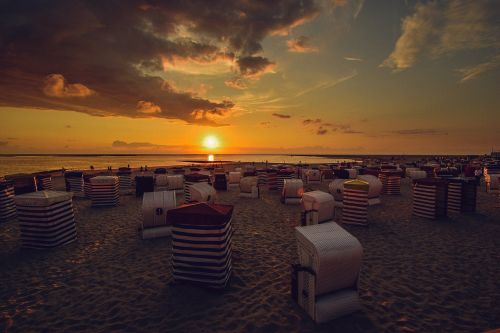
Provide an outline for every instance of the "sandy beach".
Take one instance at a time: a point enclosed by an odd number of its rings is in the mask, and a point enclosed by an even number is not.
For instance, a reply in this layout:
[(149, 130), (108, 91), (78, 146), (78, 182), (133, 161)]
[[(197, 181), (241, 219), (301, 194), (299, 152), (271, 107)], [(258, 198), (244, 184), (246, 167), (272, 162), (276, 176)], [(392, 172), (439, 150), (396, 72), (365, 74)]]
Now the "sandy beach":
[[(281, 205), (278, 193), (263, 190), (261, 199), (238, 199), (238, 189), (219, 193), (217, 202), (234, 204), (233, 273), (230, 285), (225, 291), (209, 290), (187, 284), (173, 284), (171, 264), (171, 238), (142, 240), (137, 229), (141, 219), (141, 200), (133, 195), (121, 196), (119, 206), (111, 208), (91, 208), (89, 199), (74, 198), (78, 237), (77, 241), (66, 246), (45, 251), (21, 249), (17, 220), (0, 224), (0, 331), (5, 332), (164, 332), (480, 332), (500, 327), (500, 288), (497, 280), (500, 275), (500, 210), (496, 207), (497, 195), (478, 189), (477, 213), (460, 215), (451, 219), (433, 221), (411, 216), (412, 198), (410, 181), (403, 179), (401, 196), (382, 196), (382, 205), (369, 207), (370, 227), (343, 226), (361, 242), (365, 250), (359, 285), (363, 311), (321, 325), (315, 324), (290, 297), (290, 264), (298, 257), (293, 227), (300, 224), (300, 206)], [(318, 185), (306, 185), (306, 189), (320, 189), (327, 191), (328, 181)], [(64, 182), (60, 177), (55, 183), (61, 190)]]

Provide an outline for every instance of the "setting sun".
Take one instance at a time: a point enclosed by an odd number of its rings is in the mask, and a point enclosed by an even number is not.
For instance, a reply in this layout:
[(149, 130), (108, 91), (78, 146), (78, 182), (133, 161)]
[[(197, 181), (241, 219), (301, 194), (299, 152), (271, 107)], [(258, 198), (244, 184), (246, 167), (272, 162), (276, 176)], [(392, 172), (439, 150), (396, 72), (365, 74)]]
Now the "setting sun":
[(208, 149), (215, 149), (219, 147), (219, 141), (217, 137), (212, 135), (208, 136), (206, 136), (203, 140), (203, 146)]

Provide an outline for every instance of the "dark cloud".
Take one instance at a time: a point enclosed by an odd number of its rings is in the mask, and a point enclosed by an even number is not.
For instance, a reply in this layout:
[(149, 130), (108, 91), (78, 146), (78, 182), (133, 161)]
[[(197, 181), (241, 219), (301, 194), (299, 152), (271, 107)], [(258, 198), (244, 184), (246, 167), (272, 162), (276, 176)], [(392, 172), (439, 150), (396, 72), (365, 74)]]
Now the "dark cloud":
[(272, 116), (283, 119), (287, 119), (291, 118), (291, 115), (282, 114), (278, 113), (273, 113)]
[(321, 123), (321, 119), (317, 118), (318, 119), (306, 119), (302, 122), (304, 126), (305, 125), (313, 124), (317, 124)]
[(257, 56), (250, 56), (246, 57), (238, 58), (237, 62), (241, 75), (245, 77), (258, 77), (263, 74), (269, 72), (273, 70), (275, 64), (267, 59), (263, 57)]
[(401, 130), (389, 131), (391, 133), (401, 135), (447, 135), (448, 133), (442, 130), (438, 129), (405, 129)]
[(324, 135), (328, 133), (328, 130), (324, 128), (321, 126), (317, 129), (316, 134), (319, 135)]
[(339, 132), (346, 134), (360, 134), (364, 132), (353, 130), (349, 124), (337, 124), (325, 122), (321, 119), (317, 118), (315, 119), (306, 119), (302, 121), (303, 125), (311, 129), (318, 135), (324, 135), (328, 133)]
[(8, 145), (8, 141), (0, 141), (0, 146), (4, 146)]
[(70, 125), (66, 125), (65, 128), (70, 129), (73, 127)]
[(97, 116), (154, 117), (183, 120), (189, 123), (217, 125), (223, 117), (229, 115), (234, 105), (231, 101), (214, 101), (172, 88), (165, 80), (164, 68), (182, 63), (210, 64), (223, 61), (231, 63), (242, 77), (256, 78), (272, 70), (274, 62), (262, 56), (262, 40), (269, 35), (282, 34), (316, 16), (318, 10), (313, 0), (281, 0), (269, 2), (242, 1), (144, 1), (61, 1), (23, 3), (18, 1), (4, 1), (0, 15), (0, 92), (0, 106), (37, 108), (81, 112)]

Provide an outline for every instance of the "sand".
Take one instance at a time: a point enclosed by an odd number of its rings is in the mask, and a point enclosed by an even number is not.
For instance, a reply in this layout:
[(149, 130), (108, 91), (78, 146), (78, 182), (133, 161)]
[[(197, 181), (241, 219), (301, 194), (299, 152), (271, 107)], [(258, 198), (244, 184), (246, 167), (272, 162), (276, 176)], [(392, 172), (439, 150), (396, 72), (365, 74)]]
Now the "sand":
[[(382, 196), (382, 205), (369, 208), (370, 227), (345, 226), (361, 243), (365, 250), (359, 285), (363, 311), (320, 325), (315, 324), (290, 297), (290, 265), (296, 258), (296, 247), (293, 227), (299, 225), (300, 207), (281, 205), (278, 194), (264, 190), (262, 199), (239, 199), (236, 190), (218, 193), (218, 202), (234, 204), (233, 275), (230, 287), (223, 291), (209, 290), (189, 285), (172, 283), (171, 239), (141, 240), (137, 228), (141, 220), (141, 200), (133, 196), (122, 196), (120, 206), (111, 208), (90, 208), (90, 200), (75, 198), (78, 240), (70, 245), (45, 251), (20, 249), (18, 222), (14, 220), (0, 225), (0, 331), (13, 332), (158, 332), (471, 332), (479, 332), (500, 327), (500, 209), (495, 207), (497, 200), (496, 195), (479, 190), (477, 213), (458, 216), (452, 219), (434, 221), (413, 217), (411, 213), (411, 191), (409, 181), (403, 180), (402, 196)], [(307, 188), (327, 190), (327, 182)]]

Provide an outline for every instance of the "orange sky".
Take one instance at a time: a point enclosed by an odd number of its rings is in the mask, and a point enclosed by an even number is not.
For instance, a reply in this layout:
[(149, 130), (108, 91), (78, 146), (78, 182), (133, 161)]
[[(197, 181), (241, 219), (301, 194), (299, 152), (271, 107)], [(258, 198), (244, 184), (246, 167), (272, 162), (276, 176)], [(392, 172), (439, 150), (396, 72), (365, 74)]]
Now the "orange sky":
[[(8, 50), (0, 59), (0, 153), (222, 153), (455, 154), (484, 153), (500, 148), (499, 76), (500, 56), (499, 26), (495, 23), (499, 8), (484, 1), (435, 3), (409, 3), (348, 1), (314, 2), (281, 1), (260, 6), (236, 1), (222, 13), (217, 1), (200, 10), (185, 4), (136, 7), (127, 3), (117, 14), (104, 7), (66, 4), (67, 8), (21, 9), (0, 15), (10, 15), (8, 23), (1, 33)], [(218, 149), (207, 149), (201, 144), (207, 135), (215, 135), (221, 143)], [(52, 23), (39, 26), (37, 11), (43, 10)]]

